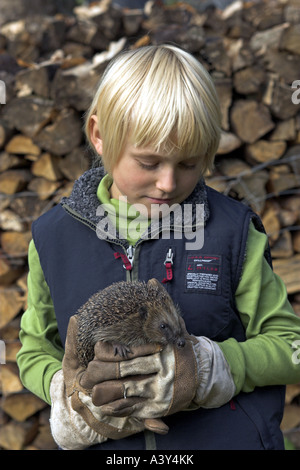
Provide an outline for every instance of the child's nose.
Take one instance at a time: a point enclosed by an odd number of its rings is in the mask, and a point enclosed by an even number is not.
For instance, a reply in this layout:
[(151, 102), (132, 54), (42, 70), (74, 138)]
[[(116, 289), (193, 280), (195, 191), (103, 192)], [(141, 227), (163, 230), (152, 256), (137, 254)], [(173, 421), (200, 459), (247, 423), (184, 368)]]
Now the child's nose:
[(173, 169), (163, 169), (159, 174), (156, 185), (157, 189), (165, 193), (172, 193), (176, 188), (176, 182), (175, 173)]

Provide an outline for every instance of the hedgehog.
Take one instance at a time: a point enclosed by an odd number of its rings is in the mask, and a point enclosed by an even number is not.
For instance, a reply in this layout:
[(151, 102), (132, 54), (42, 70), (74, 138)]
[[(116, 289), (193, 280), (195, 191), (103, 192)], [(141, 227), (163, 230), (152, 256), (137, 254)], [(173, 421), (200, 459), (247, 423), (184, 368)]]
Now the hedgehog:
[(78, 346), (78, 357), (81, 365), (85, 366), (94, 358), (94, 347), (97, 341), (109, 342), (113, 346), (114, 354), (126, 358), (131, 351), (131, 347), (143, 345), (149, 343), (158, 343), (163, 347), (170, 343), (179, 348), (183, 348), (185, 344), (183, 324), (179, 307), (175, 305), (169, 294), (156, 278), (152, 278), (147, 283), (140, 281), (128, 282), (124, 281), (116, 282), (92, 295), (89, 299), (77, 312), (78, 332), (77, 342)]

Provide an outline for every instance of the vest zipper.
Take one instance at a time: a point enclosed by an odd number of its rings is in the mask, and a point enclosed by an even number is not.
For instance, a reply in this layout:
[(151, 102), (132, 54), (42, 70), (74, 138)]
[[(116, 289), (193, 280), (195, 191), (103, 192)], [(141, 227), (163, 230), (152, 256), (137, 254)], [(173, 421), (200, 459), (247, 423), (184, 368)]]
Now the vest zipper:
[(164, 262), (164, 265), (167, 266), (167, 264), (173, 265), (173, 255), (172, 248), (169, 248), (168, 252), (167, 253), (166, 258)]
[(126, 251), (127, 253), (127, 257), (131, 265), (132, 267), (133, 265), (135, 251), (135, 248), (131, 245), (130, 244)]
[[(119, 254), (115, 254), (115, 258), (119, 257), (123, 258), (123, 265), (126, 270), (126, 280), (130, 281), (138, 279), (137, 265), (133, 270), (133, 263), (136, 251), (137, 245), (141, 244), (144, 240), (140, 240), (133, 246), (126, 243), (122, 243), (119, 239), (112, 239), (108, 238), (105, 240), (109, 243), (112, 243), (119, 246), (124, 250), (123, 255)], [(83, 217), (71, 208), (66, 204), (62, 204), (62, 206), (67, 213), (72, 217), (90, 228), (96, 232), (96, 225), (88, 220), (88, 219)], [(127, 257), (128, 261), (124, 259)]]

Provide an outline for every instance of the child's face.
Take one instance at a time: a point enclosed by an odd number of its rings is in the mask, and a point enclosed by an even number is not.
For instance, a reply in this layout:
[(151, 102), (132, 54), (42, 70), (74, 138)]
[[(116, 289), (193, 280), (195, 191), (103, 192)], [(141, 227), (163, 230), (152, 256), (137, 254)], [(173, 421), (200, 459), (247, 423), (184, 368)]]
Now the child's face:
[(112, 171), (113, 183), (111, 187), (111, 197), (116, 198), (127, 197), (127, 201), (131, 204), (142, 204), (146, 209), (140, 212), (149, 216), (151, 213), (151, 205), (167, 204), (170, 205), (184, 201), (191, 193), (195, 187), (201, 176), (201, 167), (199, 155), (196, 157), (184, 158), (178, 154), (164, 155), (156, 152), (150, 147), (146, 147), (138, 148), (132, 145), (127, 144), (118, 162), (114, 167)]

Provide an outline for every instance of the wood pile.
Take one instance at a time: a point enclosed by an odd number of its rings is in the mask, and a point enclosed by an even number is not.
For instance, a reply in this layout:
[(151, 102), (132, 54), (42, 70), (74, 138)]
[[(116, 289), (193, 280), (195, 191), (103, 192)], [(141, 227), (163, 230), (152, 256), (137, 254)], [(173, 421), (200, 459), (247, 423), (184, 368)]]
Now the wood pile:
[[(25, 0), (1, 0), (3, 11), (0, 15), (0, 80), (5, 83), (6, 98), (0, 95), (0, 311), (0, 394), (0, 449), (49, 449), (56, 448), (49, 431), (49, 406), (23, 388), (18, 373), (16, 354), (20, 347), (18, 336), (21, 315), (26, 308), (27, 249), (31, 236), (31, 222), (58, 202), (61, 197), (70, 193), (73, 183), (93, 162), (86, 147), (82, 130), (83, 116), (101, 74), (110, 59), (123, 48), (167, 42), (174, 42), (192, 52), (213, 75), (221, 103), (223, 115), (221, 144), (216, 158), (216, 169), (207, 179), (208, 183), (222, 192), (249, 204), (261, 215), (270, 240), (275, 270), (285, 281), (290, 299), (298, 316), (300, 312), (300, 6), (298, 0), (237, 1), (222, 11), (205, 2), (172, 3), (169, 7), (158, 1), (148, 2), (144, 10), (120, 9), (107, 0), (73, 8), (73, 1), (66, 2), (70, 11), (57, 11), (52, 5), (60, 2), (34, 1), (34, 12), (24, 9)], [(299, 387), (288, 388), (285, 430), (300, 426)]]

